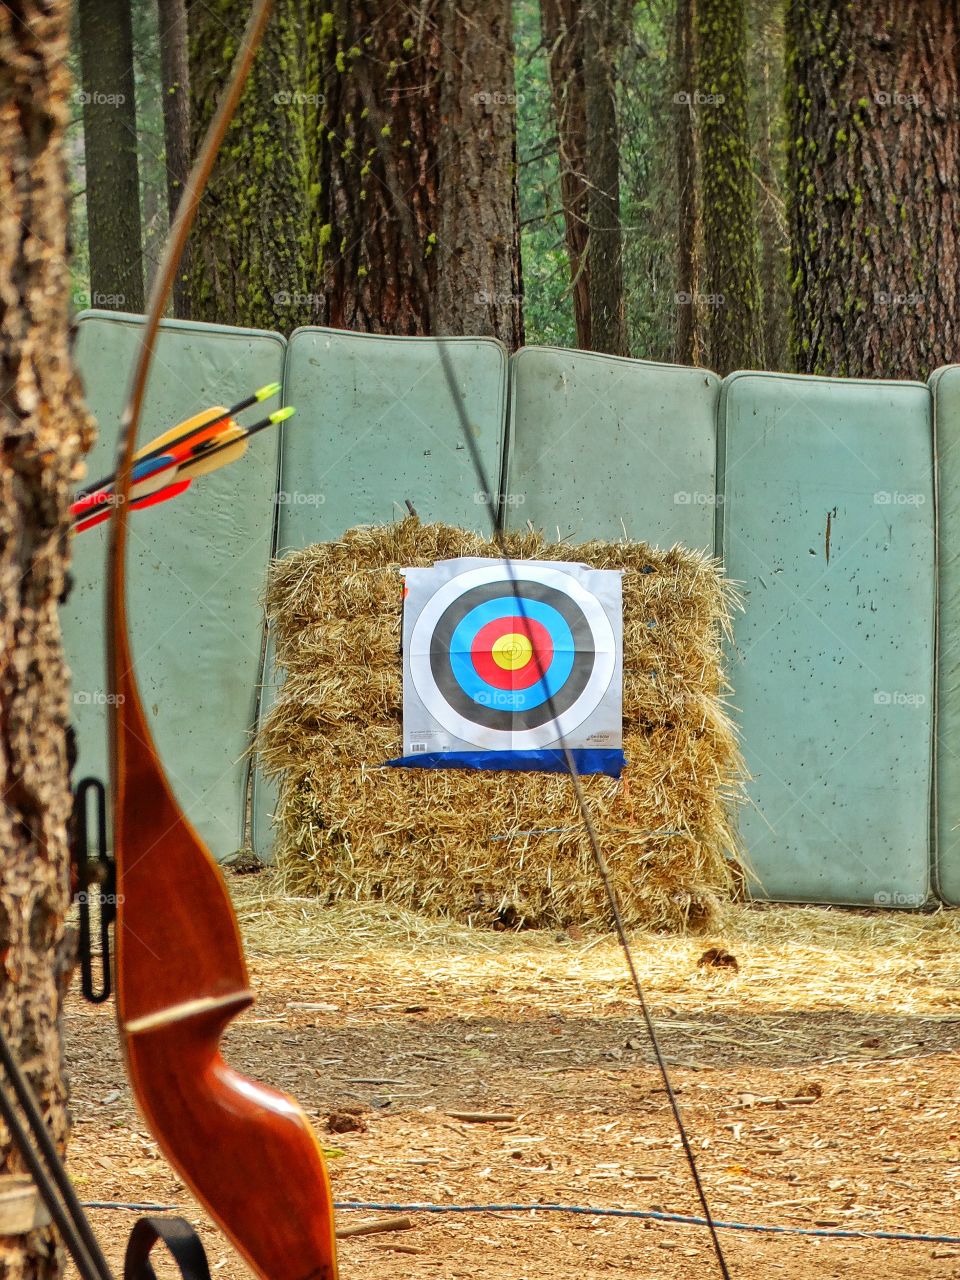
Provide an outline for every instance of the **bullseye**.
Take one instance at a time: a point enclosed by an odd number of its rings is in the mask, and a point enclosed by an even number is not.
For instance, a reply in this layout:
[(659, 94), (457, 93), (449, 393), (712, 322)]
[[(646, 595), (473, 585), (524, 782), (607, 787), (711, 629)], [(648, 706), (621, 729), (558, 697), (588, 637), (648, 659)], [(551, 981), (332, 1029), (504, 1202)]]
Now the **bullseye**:
[(549, 630), (543, 623), (533, 618), (507, 614), (483, 625), (477, 631), (470, 648), (473, 667), (479, 679), (496, 690), (521, 690), (528, 689), (547, 674), (554, 657), (554, 647)]
[(511, 632), (495, 641), (491, 654), (497, 665), (505, 670), (514, 671), (524, 666), (531, 658), (534, 652), (532, 643), (527, 636), (516, 632)]

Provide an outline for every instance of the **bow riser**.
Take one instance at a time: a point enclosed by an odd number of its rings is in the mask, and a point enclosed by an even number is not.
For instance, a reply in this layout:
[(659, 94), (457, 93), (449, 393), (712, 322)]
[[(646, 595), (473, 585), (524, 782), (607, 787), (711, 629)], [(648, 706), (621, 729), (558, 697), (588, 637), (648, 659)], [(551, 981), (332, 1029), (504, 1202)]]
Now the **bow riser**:
[[(274, 1280), (336, 1280), (334, 1227), (322, 1204), (332, 1197), (321, 1152), (304, 1114), (283, 1095), (240, 1074), (227, 1065), (219, 1051), (220, 1038), (231, 1018), (251, 1001), (245, 1000), (196, 1013), (126, 1036), (126, 1056), (131, 1079), (137, 1085), (141, 1110), (173, 1167), (199, 1170), (190, 1179), (191, 1190), (235, 1243), (255, 1272)], [(283, 1189), (282, 1206), (269, 1189)]]
[[(332, 1280), (336, 1276), (332, 1197), (322, 1153), (304, 1113), (293, 1100), (234, 1071), (220, 1057), (219, 1044), (226, 1025), (253, 1002), (236, 920), (221, 873), (180, 808), (166, 779), (154, 777), (155, 755), (140, 748), (151, 739), (125, 644), (118, 650), (122, 764), (115, 802), (115, 856), (117, 872), (116, 969), (117, 1013), (133, 1091), (144, 1116), (168, 1158), (203, 1205), (259, 1275), (270, 1280)], [(161, 901), (159, 886), (170, 886)]]

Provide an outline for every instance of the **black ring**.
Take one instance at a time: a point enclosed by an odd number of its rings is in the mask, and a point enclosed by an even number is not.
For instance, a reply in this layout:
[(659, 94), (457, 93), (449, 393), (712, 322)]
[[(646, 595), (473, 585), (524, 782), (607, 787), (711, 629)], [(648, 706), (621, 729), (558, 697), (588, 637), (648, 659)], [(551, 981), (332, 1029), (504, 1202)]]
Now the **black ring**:
[[(430, 642), (430, 662), (434, 681), (440, 694), (459, 715), (475, 724), (498, 730), (520, 730), (537, 728), (562, 714), (575, 703), (584, 690), (594, 669), (596, 657), (593, 632), (583, 611), (570, 597), (557, 589), (536, 581), (521, 579), (515, 582), (497, 581), (483, 584), (465, 592), (450, 604), (435, 625)], [(570, 629), (575, 648), (573, 669), (561, 689), (537, 706), (521, 712), (482, 706), (464, 691), (455, 677), (449, 657), (452, 636), (463, 617), (474, 608), (492, 599), (518, 593), (517, 611), (522, 615), (523, 597), (548, 605), (561, 614)]]

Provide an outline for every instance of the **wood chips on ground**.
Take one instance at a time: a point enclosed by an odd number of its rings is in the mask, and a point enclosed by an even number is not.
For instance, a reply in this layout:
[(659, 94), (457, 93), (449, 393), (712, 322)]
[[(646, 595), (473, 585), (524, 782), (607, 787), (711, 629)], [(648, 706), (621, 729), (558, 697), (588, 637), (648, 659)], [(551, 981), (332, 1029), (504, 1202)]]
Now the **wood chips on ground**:
[[(490, 934), (377, 906), (323, 906), (279, 895), (275, 876), (232, 879), (259, 1000), (228, 1034), (227, 1056), (234, 1065), (295, 1095), (322, 1131), (337, 1199), (464, 1204), (560, 1202), (696, 1213), (696, 1202), (619, 952), (611, 938), (564, 931)], [(730, 907), (709, 937), (699, 939), (636, 933), (633, 945), (714, 1212), (726, 1221), (960, 1235), (960, 1110), (956, 1053), (960, 1047), (960, 912), (921, 915), (816, 909)], [(354, 1238), (341, 1243), (341, 1275), (364, 1278), (530, 1280), (616, 1276), (684, 1280), (719, 1275), (702, 1229), (635, 1220), (488, 1212), (458, 1217), (415, 1214), (413, 1231)], [(84, 1197), (170, 1204), (201, 1227), (217, 1280), (238, 1280), (247, 1273), (165, 1163), (132, 1106), (109, 1007), (93, 1008), (71, 996), (66, 1023), (75, 1126), (69, 1164)], [(960, 1277), (960, 1246), (722, 1233), (735, 1280)], [(93, 1216), (116, 1268), (134, 1214), (102, 1211)], [(364, 1132), (327, 1133), (330, 1113), (359, 1107)], [(511, 1114), (511, 1121), (475, 1125), (452, 1118), (451, 1112)], [(709, 947), (734, 955), (738, 969), (697, 964)], [(380, 1215), (343, 1211), (343, 1223)]]

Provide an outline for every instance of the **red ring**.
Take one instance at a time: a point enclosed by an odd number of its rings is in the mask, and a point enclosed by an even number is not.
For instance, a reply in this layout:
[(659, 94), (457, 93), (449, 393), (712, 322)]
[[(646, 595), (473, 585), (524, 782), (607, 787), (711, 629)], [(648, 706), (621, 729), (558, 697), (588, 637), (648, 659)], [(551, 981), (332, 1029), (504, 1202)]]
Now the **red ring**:
[[(525, 689), (535, 684), (548, 669), (553, 659), (554, 650), (550, 633), (542, 623), (530, 617), (506, 616), (487, 623), (477, 631), (471, 646), (471, 658), (477, 674), (492, 687), (507, 690)], [(500, 667), (493, 658), (492, 650), (497, 638), (515, 632), (528, 637), (533, 649), (530, 659), (521, 667), (513, 670)]]

